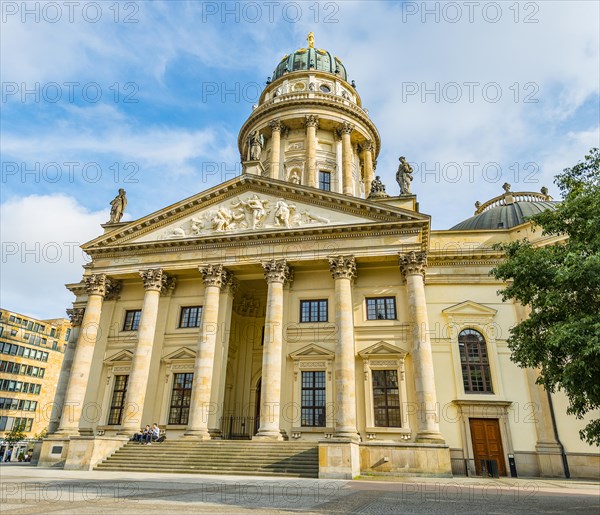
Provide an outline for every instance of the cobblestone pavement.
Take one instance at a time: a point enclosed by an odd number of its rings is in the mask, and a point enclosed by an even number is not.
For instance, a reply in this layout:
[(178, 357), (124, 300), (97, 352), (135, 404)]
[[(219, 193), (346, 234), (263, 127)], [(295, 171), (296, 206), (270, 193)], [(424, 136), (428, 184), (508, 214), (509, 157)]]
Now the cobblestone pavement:
[(105, 514), (142, 513), (181, 514), (190, 513), (213, 514), (287, 514), (296, 512), (310, 514), (393, 514), (406, 513), (459, 514), (504, 513), (516, 514), (545, 513), (600, 513), (600, 486), (599, 482), (558, 480), (457, 478), (451, 479), (423, 478), (364, 478), (358, 481), (272, 478), (173, 474), (108, 472), (80, 472), (38, 468), (27, 465), (0, 465), (0, 513), (5, 514)]

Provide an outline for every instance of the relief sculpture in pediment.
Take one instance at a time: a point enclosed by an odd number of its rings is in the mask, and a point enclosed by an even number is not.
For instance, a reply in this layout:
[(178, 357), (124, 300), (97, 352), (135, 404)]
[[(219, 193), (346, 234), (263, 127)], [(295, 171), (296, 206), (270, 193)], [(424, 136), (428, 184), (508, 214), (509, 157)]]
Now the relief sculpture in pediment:
[(197, 215), (175, 227), (169, 227), (162, 232), (159, 239), (176, 239), (214, 234), (273, 228), (290, 228), (316, 224), (330, 224), (330, 219), (311, 212), (303, 205), (301, 210), (294, 204), (282, 198), (277, 199), (261, 198), (257, 193), (243, 198), (238, 197), (228, 203), (230, 205), (222, 204), (213, 209)]

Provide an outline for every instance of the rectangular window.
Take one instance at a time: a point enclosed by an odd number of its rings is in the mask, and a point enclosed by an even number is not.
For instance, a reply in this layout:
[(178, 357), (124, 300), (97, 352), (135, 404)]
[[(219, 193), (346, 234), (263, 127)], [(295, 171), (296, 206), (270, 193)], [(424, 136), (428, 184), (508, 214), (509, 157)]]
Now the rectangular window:
[(64, 339), (68, 342), (71, 332), (71, 328), (68, 328), (66, 331)]
[(8, 420), (6, 416), (0, 416), (0, 431), (4, 431), (6, 428), (7, 424), (7, 420)]
[(173, 385), (169, 416), (169, 424), (180, 425), (185, 425), (188, 423), (189, 409), (190, 405), (193, 380), (193, 373), (179, 373), (174, 375)]
[(325, 371), (302, 371), (302, 378), (301, 405), (301, 425), (305, 427), (325, 427), (326, 423), (326, 416), (325, 412), (326, 398)]
[(52, 328), (50, 333), (50, 337), (55, 337), (56, 335), (56, 328)]
[(134, 331), (138, 330), (141, 317), (141, 310), (127, 310), (125, 314), (125, 319), (123, 329), (123, 331)]
[(128, 375), (117, 375), (115, 378), (114, 386), (108, 421), (108, 425), (120, 425), (124, 408), (128, 379)]
[(304, 300), (300, 302), (300, 322), (328, 322), (328, 300)]
[(398, 375), (396, 370), (372, 370), (373, 394), (374, 416), (376, 427), (401, 427), (400, 408), (400, 401), (398, 381)]
[(381, 297), (377, 298), (366, 298), (367, 308), (367, 320), (396, 320), (396, 310), (395, 297)]
[(190, 307), (182, 307), (181, 310), (179, 324), (179, 328), (194, 328), (200, 326), (200, 322), (202, 311), (202, 306), (192, 306)]
[(325, 191), (331, 191), (331, 176), (330, 172), (319, 171), (319, 189), (321, 189)]

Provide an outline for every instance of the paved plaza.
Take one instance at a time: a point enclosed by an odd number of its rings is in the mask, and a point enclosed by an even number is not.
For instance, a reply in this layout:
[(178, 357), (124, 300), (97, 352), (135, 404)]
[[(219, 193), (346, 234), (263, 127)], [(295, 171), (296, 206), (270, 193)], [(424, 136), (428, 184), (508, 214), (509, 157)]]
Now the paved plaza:
[(600, 486), (598, 482), (530, 479), (432, 478), (371, 478), (352, 481), (340, 480), (293, 479), (206, 475), (109, 472), (85, 472), (38, 468), (25, 464), (2, 464), (0, 468), (1, 490), (1, 514), (89, 514), (136, 513), (268, 514), (304, 513), (309, 514), (338, 514), (459, 513), (463, 514), (500, 513), (522, 514), (539, 513), (600, 513)]

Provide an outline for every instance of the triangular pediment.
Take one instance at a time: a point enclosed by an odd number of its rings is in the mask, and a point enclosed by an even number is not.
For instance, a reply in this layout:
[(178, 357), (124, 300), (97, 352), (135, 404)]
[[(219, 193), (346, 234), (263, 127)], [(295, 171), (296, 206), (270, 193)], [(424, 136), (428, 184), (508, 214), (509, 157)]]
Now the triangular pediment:
[(115, 365), (120, 363), (125, 364), (131, 364), (133, 360), (133, 353), (128, 350), (122, 350), (108, 357), (103, 362), (108, 365)]
[(310, 358), (331, 359), (335, 357), (334, 353), (315, 344), (310, 344), (294, 352), (289, 354), (289, 357), (294, 360)]
[(469, 300), (452, 306), (441, 311), (448, 317), (482, 317), (491, 318), (495, 316), (497, 312), (497, 310), (476, 302)]
[(253, 175), (246, 174), (236, 178), (130, 223), (122, 224), (83, 246), (86, 251), (124, 246), (170, 245), (179, 243), (202, 242), (225, 238), (231, 240), (240, 237), (262, 237), (266, 234), (279, 237), (317, 230), (325, 230), (404, 223), (428, 230), (430, 218), (421, 214), (381, 203)]
[(169, 362), (185, 360), (195, 360), (196, 356), (196, 352), (186, 347), (182, 347), (166, 355), (162, 358), (164, 362)]
[(367, 359), (380, 356), (403, 356), (407, 353), (405, 351), (396, 346), (384, 341), (381, 341), (359, 352), (359, 354), (363, 359)]

